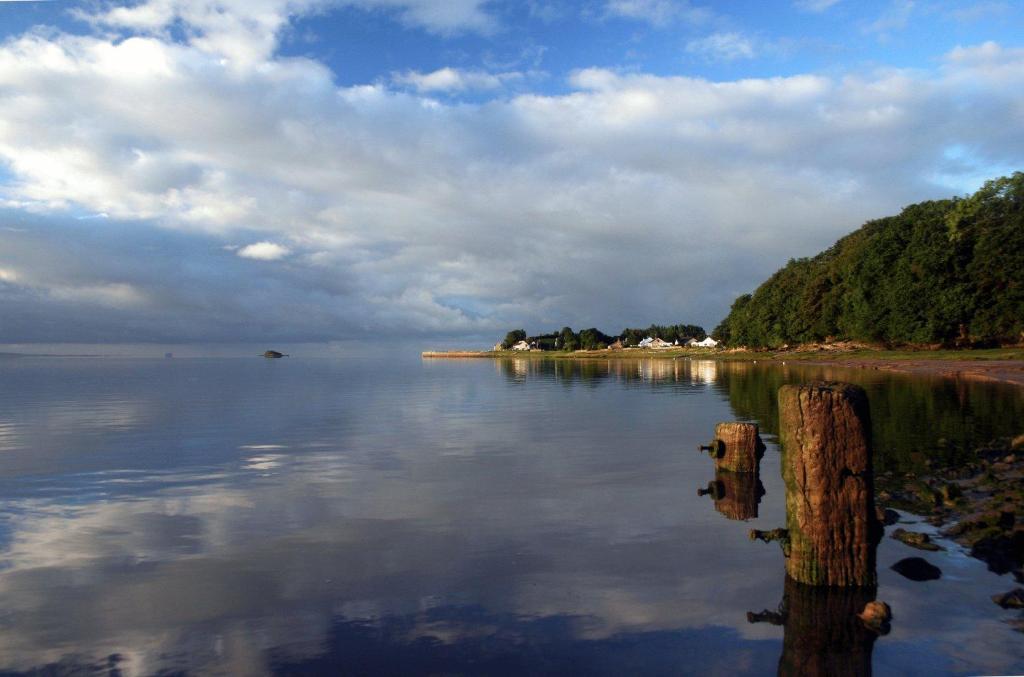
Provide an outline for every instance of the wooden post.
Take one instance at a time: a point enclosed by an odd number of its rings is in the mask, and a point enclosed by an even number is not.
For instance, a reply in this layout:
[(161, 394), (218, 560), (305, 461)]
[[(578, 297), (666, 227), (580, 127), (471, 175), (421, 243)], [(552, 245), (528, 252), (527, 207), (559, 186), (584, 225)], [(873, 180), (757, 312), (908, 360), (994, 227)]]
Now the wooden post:
[(753, 473), (758, 472), (760, 460), (764, 453), (765, 447), (759, 436), (759, 430), (756, 423), (718, 423), (715, 430), (715, 439), (707, 446), (702, 446), (700, 450), (708, 450), (715, 461), (716, 469), (734, 472)]
[(875, 551), (882, 530), (875, 514), (868, 401), (863, 389), (854, 385), (835, 383), (817, 383), (808, 385), (787, 385), (779, 389), (780, 429), (783, 480), (785, 484), (788, 540), (787, 573), (798, 583), (823, 586), (870, 586), (876, 583)]

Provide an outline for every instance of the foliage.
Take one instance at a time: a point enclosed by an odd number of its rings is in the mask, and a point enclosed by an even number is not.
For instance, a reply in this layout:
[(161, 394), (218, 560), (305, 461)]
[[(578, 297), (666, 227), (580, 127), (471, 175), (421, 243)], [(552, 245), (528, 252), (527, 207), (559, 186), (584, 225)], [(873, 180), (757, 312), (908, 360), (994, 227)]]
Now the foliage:
[[(621, 340), (624, 345), (636, 345), (644, 338), (649, 336), (663, 339), (671, 343), (678, 339), (681, 345), (688, 338), (702, 339), (707, 335), (701, 326), (688, 324), (667, 325), (652, 325), (647, 329), (625, 329), (617, 336), (607, 334), (593, 327), (574, 332), (572, 328), (567, 326), (556, 332), (528, 337), (521, 329), (508, 334), (503, 344), (506, 349), (519, 340), (526, 340), (541, 350), (557, 350), (570, 352), (576, 350), (596, 350), (603, 349)], [(510, 343), (511, 338), (516, 338)]]
[(1016, 343), (1024, 339), (1024, 173), (989, 181), (970, 197), (926, 202), (909, 206), (897, 216), (872, 221), (813, 258), (793, 259), (753, 292), (739, 297), (714, 334), (730, 345), (765, 347), (836, 340), (892, 344), (941, 344), (948, 345)]
[(515, 344), (522, 340), (524, 340), (528, 337), (524, 329), (516, 329), (508, 332), (502, 343), (502, 347), (507, 350), (511, 348)]

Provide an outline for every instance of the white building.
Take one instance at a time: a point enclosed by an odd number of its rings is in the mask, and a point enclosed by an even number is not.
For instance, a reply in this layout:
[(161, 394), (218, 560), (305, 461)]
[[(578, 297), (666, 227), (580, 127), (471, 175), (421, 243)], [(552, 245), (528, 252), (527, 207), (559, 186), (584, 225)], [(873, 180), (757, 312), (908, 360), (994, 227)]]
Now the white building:
[(530, 345), (526, 340), (522, 340), (512, 345), (511, 349), (515, 351), (528, 351), (532, 349)]
[(712, 337), (708, 336), (703, 340), (692, 344), (697, 347), (701, 347), (712, 348), (717, 346), (719, 342), (715, 340)]
[(640, 341), (639, 346), (641, 348), (651, 348), (656, 349), (672, 347), (672, 344), (659, 338), (648, 337)]

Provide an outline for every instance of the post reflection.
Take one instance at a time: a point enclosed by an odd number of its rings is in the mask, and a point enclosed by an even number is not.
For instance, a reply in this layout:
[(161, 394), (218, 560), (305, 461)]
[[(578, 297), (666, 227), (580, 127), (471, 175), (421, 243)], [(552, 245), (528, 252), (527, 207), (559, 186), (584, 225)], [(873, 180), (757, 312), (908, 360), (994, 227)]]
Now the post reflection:
[(709, 483), (706, 489), (698, 489), (698, 495), (709, 495), (713, 501), (715, 510), (727, 518), (733, 520), (745, 521), (758, 518), (758, 508), (761, 498), (765, 493), (764, 487), (757, 473), (737, 473), (725, 471), (718, 471), (715, 476), (715, 480)]
[(872, 674), (872, 652), (879, 633), (868, 628), (858, 616), (868, 603), (875, 600), (877, 589), (873, 586), (837, 587), (804, 585), (786, 575), (783, 598), (778, 610), (747, 614), (748, 623), (767, 622), (784, 627), (783, 649), (778, 666), (778, 675), (811, 677), (820, 676), (854, 677)]

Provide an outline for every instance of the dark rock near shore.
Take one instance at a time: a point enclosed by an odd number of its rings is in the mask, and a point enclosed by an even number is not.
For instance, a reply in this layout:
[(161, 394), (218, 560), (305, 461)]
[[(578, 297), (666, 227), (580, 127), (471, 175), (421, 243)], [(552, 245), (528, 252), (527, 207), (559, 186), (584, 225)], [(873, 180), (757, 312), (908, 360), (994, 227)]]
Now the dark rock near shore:
[(1017, 588), (1008, 592), (992, 596), (992, 601), (1004, 609), (1015, 608), (1024, 608), (1024, 588)]
[(920, 557), (912, 557), (901, 560), (892, 566), (891, 569), (908, 579), (919, 582), (941, 579), (941, 570)]
[(896, 530), (891, 534), (891, 538), (900, 541), (909, 546), (919, 549), (929, 551), (937, 551), (944, 550), (944, 548), (932, 542), (928, 534), (908, 531), (901, 528)]
[(876, 507), (876, 513), (878, 522), (885, 526), (890, 526), (897, 523), (899, 521), (900, 517), (899, 513), (894, 510), (886, 508)]
[(1008, 573), (1024, 564), (1024, 531), (1015, 531), (1010, 534), (1000, 534), (983, 537), (974, 544), (971, 549), (971, 555), (986, 562), (990, 570), (999, 574)]

